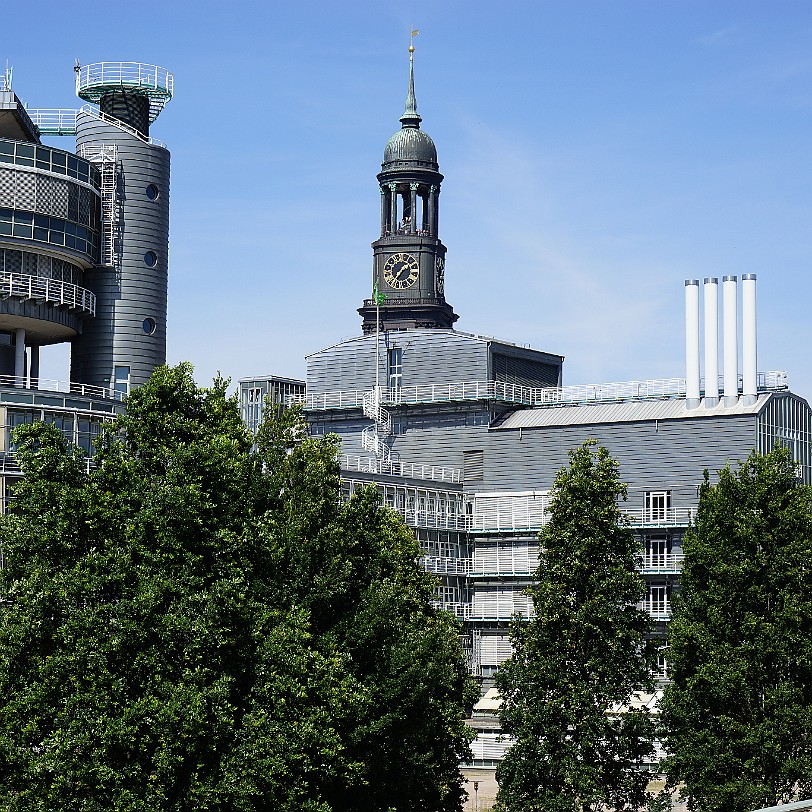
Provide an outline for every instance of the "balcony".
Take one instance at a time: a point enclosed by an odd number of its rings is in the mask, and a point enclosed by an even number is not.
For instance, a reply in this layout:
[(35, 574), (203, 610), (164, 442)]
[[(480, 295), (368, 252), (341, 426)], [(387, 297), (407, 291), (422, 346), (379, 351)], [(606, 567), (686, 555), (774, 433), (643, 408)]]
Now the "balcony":
[(419, 558), (418, 562), (422, 569), (435, 574), (446, 575), (467, 575), (471, 570), (471, 558), (454, 558), (430, 556), (423, 555)]
[(641, 573), (645, 575), (661, 575), (678, 574), (682, 571), (684, 560), (684, 553), (669, 553), (644, 555), (642, 560)]

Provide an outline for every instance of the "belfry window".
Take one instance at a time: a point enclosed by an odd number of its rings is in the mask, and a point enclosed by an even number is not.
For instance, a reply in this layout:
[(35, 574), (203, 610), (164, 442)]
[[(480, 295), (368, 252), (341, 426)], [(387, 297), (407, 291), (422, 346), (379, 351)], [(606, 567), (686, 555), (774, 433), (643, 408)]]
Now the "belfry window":
[(403, 352), (402, 348), (396, 347), (390, 349), (388, 353), (388, 390), (399, 390), (402, 386), (403, 371), (402, 364)]

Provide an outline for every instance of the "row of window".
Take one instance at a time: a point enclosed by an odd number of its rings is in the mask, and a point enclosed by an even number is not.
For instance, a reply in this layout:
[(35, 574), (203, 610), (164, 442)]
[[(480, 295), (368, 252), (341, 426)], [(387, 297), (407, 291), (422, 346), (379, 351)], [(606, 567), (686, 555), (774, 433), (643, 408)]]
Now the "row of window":
[(20, 166), (31, 167), (64, 175), (92, 185), (95, 189), (100, 189), (101, 178), (99, 170), (91, 163), (70, 153), (44, 146), (18, 142), (0, 139), (0, 162), (14, 164)]
[(96, 259), (99, 251), (99, 237), (96, 232), (75, 223), (60, 218), (3, 208), (0, 208), (0, 236), (12, 236), (69, 248), (78, 251)]
[(92, 419), (86, 416), (72, 413), (8, 409), (6, 415), (5, 437), (7, 450), (13, 452), (15, 448), (11, 436), (12, 430), (20, 425), (41, 421), (53, 425), (61, 431), (67, 440), (82, 448), (86, 453), (91, 454), (93, 450), (93, 442), (101, 431), (102, 421)]

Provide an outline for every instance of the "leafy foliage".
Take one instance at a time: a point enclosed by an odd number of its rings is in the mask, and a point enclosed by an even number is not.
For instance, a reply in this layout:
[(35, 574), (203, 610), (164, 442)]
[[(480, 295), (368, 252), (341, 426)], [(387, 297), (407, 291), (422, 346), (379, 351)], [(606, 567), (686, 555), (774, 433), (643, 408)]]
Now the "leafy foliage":
[(432, 580), (416, 565), (417, 546), (410, 533), (370, 488), (341, 503), (335, 439), (311, 440), (294, 412), (262, 428), (256, 453), (221, 379), (203, 391), (195, 386), (189, 365), (158, 369), (149, 383), (129, 396), (126, 413), (102, 435), (93, 469), (55, 428), (40, 423), (20, 427), (14, 436), (25, 477), (16, 488), (13, 509), (0, 523), (4, 556), (0, 629), (0, 808), (12, 810), (218, 810), (294, 809), (309, 812), (404, 809), (458, 810), (462, 791), (457, 765), (467, 746), (463, 706), (472, 699), (454, 619), (430, 607)]
[(812, 490), (799, 484), (789, 451), (780, 448), (763, 457), (753, 453), (738, 471), (721, 470), (717, 486), (711, 485), (707, 473), (702, 487), (696, 526), (685, 538), (685, 566), (670, 628), (669, 663), (672, 680), (663, 700), (663, 719), (670, 756), (665, 764), (673, 784), (683, 782), (690, 809), (705, 812), (738, 812), (812, 796), (812, 566)]
[(514, 653), (497, 674), (496, 683), (503, 700), (500, 715), (503, 730), (517, 739), (497, 769), (499, 809), (541, 812), (570, 812), (606, 809), (637, 810), (644, 804), (648, 774), (637, 766), (652, 753), (653, 723), (646, 712), (626, 709), (635, 690), (650, 687), (655, 653), (646, 641), (649, 617), (635, 606), (644, 594), (644, 584), (635, 566), (639, 551), (632, 532), (624, 526), (618, 502), (626, 493), (614, 460), (592, 440), (570, 453), (570, 466), (557, 474), (550, 507), (550, 520), (540, 535), (540, 562), (531, 591), (535, 613), (531, 620), (515, 619), (511, 631)]

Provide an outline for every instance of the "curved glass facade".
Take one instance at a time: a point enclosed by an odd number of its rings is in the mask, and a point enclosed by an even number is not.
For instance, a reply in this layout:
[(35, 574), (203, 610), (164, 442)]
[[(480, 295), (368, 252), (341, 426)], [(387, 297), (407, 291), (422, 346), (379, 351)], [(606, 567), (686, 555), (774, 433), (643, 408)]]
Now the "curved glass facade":
[(14, 164), (18, 166), (34, 168), (60, 174), (89, 184), (100, 191), (101, 176), (98, 169), (88, 161), (68, 152), (45, 146), (0, 139), (0, 163)]
[(84, 254), (94, 262), (98, 261), (99, 253), (99, 236), (98, 232), (64, 219), (31, 212), (0, 208), (0, 237), (10, 236), (74, 250)]

